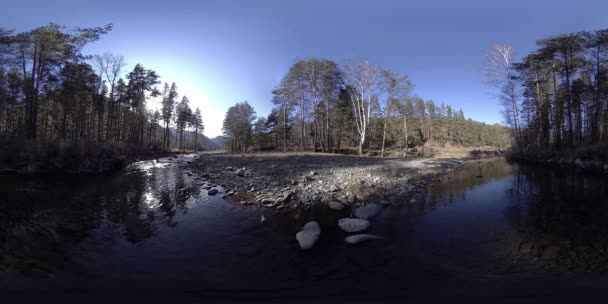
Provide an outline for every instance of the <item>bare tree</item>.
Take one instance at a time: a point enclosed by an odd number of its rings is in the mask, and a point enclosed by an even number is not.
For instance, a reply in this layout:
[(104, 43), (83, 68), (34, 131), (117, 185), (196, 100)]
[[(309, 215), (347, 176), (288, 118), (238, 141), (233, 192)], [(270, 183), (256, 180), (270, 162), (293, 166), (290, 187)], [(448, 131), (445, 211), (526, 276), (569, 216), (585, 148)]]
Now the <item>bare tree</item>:
[(505, 108), (505, 116), (506, 122), (510, 124), (513, 128), (514, 136), (517, 143), (520, 139), (520, 132), (518, 112), (518, 99), (516, 89), (516, 77), (513, 72), (514, 56), (514, 52), (512, 46), (505, 44), (494, 44), (487, 49), (483, 68), (485, 73), (486, 79), (489, 84), (498, 88), (501, 90), (501, 99), (502, 103)]
[(125, 66), (124, 57), (110, 53), (104, 53), (103, 55), (94, 55), (94, 61), (99, 70), (100, 79), (99, 80), (101, 86), (102, 77), (104, 77), (110, 86), (108, 109), (108, 112), (106, 120), (106, 142), (110, 139), (112, 132), (111, 132), (114, 113), (114, 94), (116, 82), (123, 67)]
[(363, 147), (366, 137), (366, 132), (368, 127), (371, 114), (373, 101), (379, 94), (381, 73), (381, 69), (376, 65), (370, 63), (366, 58), (356, 64), (350, 63), (346, 65), (344, 69), (346, 79), (349, 84), (348, 88), (348, 92), (353, 108), (357, 130), (360, 136), (358, 154), (363, 155)]

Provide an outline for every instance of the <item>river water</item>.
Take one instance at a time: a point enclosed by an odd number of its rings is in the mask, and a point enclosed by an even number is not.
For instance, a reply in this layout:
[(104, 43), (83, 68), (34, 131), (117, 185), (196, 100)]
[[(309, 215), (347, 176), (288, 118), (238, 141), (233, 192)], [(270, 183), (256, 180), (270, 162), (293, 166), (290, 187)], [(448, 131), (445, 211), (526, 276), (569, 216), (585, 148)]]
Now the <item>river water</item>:
[[(474, 296), (486, 299), (543, 298), (562, 300), (608, 296), (608, 276), (608, 179), (604, 176), (583, 175), (576, 171), (510, 164), (503, 159), (471, 161), (413, 197), (415, 202), (394, 202), (372, 221), (371, 233), (385, 237), (354, 246), (343, 244), (344, 233), (337, 228), (337, 220), (350, 214), (350, 210), (337, 212), (320, 206), (306, 210), (277, 213), (270, 209), (234, 204), (201, 190), (200, 182), (181, 166), (191, 155), (171, 160), (143, 161), (113, 175), (98, 177), (28, 179), (3, 176), (0, 181), (0, 295), (17, 297), (78, 296), (88, 300), (90, 296), (144, 295), (157, 299), (181, 297), (198, 299), (215, 298), (235, 299), (296, 297), (300, 299), (350, 297), (357, 299), (450, 297), (455, 295)], [(319, 221), (322, 231), (320, 239), (311, 251), (300, 251), (294, 234), (309, 220)]]

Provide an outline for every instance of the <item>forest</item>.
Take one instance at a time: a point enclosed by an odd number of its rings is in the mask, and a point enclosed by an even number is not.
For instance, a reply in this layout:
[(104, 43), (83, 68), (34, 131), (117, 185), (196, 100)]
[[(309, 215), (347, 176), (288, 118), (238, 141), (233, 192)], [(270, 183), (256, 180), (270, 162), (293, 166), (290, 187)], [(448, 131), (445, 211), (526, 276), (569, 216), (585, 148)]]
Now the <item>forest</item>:
[[(0, 160), (9, 163), (44, 156), (40, 154), (49, 150), (71, 149), (78, 144), (87, 146), (89, 151), (80, 151), (80, 155), (99, 149), (119, 149), (121, 153), (131, 150), (143, 151), (196, 150), (200, 148), (198, 137), (204, 129), (200, 109), (191, 110), (187, 96), (179, 97), (176, 84), (164, 84), (162, 91), (157, 88), (161, 78), (156, 72), (137, 63), (131, 72), (124, 71), (126, 64), (122, 56), (110, 53), (95, 55), (82, 55), (82, 48), (111, 31), (111, 24), (102, 27), (68, 30), (63, 26), (52, 23), (27, 32), (17, 33), (0, 27), (0, 140), (6, 148), (0, 154)], [(151, 111), (146, 105), (151, 98), (162, 98), (162, 108)], [(18, 151), (10, 150), (9, 145)]]
[(341, 152), (346, 154), (350, 150), (359, 154), (387, 155), (392, 151), (391, 155), (403, 157), (414, 149), (430, 145), (441, 148), (446, 146), (475, 147), (491, 146), (500, 149), (509, 147), (511, 140), (508, 128), (498, 124), (491, 125), (465, 118), (463, 111), (443, 103), (437, 104), (432, 100), (425, 100), (412, 94), (413, 84), (406, 75), (385, 69), (364, 59), (350, 62), (342, 66), (328, 59), (312, 58), (295, 62), (273, 92), (273, 111), (266, 117), (257, 117), (255, 111), (247, 102), (239, 103), (229, 109), (224, 120), (223, 129), (227, 140), (227, 146), (231, 151), (261, 150)]
[(578, 157), (608, 159), (608, 29), (564, 34), (541, 39), (536, 42), (538, 49), (524, 56), (517, 62), (512, 45), (494, 45), (487, 50), (484, 67), (488, 81), (499, 90), (501, 103), (504, 107), (505, 120), (510, 127), (514, 141), (513, 153), (516, 157), (549, 159), (553, 157), (565, 157), (571, 161)]

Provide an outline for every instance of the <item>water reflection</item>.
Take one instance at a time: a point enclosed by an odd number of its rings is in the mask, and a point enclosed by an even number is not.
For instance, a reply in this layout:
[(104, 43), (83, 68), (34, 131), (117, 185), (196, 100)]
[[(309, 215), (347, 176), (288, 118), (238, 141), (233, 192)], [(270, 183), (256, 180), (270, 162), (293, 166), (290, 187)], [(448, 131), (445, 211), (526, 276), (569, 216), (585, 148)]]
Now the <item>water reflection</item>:
[(0, 271), (49, 272), (62, 267), (71, 248), (83, 238), (103, 223), (107, 223), (122, 234), (127, 241), (134, 243), (141, 242), (153, 236), (158, 225), (177, 226), (176, 216), (187, 212), (188, 208), (198, 203), (200, 193), (199, 186), (202, 182), (189, 177), (173, 162), (143, 161), (132, 166), (129, 171), (102, 177), (70, 178), (43, 178), (39, 179), (8, 177), (1, 177), (0, 188)]
[[(344, 233), (336, 226), (337, 219), (351, 215), (349, 210), (337, 212), (322, 206), (273, 214), (268, 210), (229, 205), (218, 198), (210, 199), (201, 188), (212, 186), (176, 164), (188, 160), (142, 162), (125, 172), (103, 177), (44, 179), (35, 180), (1, 177), (0, 189), (0, 272), (54, 273), (77, 262), (76, 270), (114, 279), (138, 275), (140, 279), (157, 278), (160, 283), (167, 277), (181, 276), (179, 282), (198, 282), (203, 278), (219, 287), (229, 284), (286, 284), (301, 285), (303, 278), (341, 280), (337, 285), (358, 277), (362, 273), (382, 273), (374, 284), (387, 287), (404, 278), (416, 281), (421, 277), (434, 278), (463, 273), (496, 274), (512, 273), (515, 266), (524, 271), (543, 262), (576, 270), (605, 270), (608, 265), (606, 254), (608, 243), (608, 195), (605, 177), (581, 176), (575, 172), (509, 164), (503, 160), (482, 160), (468, 163), (461, 169), (447, 175), (426, 190), (414, 196), (415, 202), (398, 202), (386, 208), (373, 222), (371, 233), (384, 236), (384, 240), (352, 248), (343, 244)], [(299, 252), (294, 236), (304, 223), (311, 220), (319, 221), (323, 232), (313, 251), (305, 254)], [(255, 273), (264, 273), (273, 268), (273, 275), (262, 280)], [(262, 212), (266, 213), (266, 223), (260, 224), (259, 218)]]
[(580, 175), (576, 170), (543, 170), (533, 166), (521, 166), (513, 183), (514, 192), (510, 194), (513, 201), (524, 201), (525, 205), (516, 210), (510, 212), (509, 219), (521, 234), (523, 239), (520, 251), (527, 252), (536, 258), (553, 260), (557, 265), (563, 266), (571, 270), (594, 271), (608, 271), (608, 187), (608, 179), (601, 176)]

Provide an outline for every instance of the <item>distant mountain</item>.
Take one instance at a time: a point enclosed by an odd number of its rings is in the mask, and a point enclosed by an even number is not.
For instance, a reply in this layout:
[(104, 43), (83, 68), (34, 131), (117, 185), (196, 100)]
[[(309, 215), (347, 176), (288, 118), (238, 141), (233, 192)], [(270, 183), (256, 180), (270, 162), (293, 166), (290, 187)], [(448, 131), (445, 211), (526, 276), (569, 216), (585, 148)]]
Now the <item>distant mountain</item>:
[[(197, 140), (198, 145), (200, 150), (217, 150), (223, 148), (223, 140), (218, 139), (222, 136), (219, 136), (211, 139), (206, 136), (202, 134), (199, 134)], [(189, 146), (193, 144), (194, 138), (194, 132), (185, 131), (184, 134), (185, 140), (189, 141)], [(175, 128), (170, 128), (172, 146), (176, 145), (175, 144), (176, 136), (176, 132), (177, 132)]]
[(218, 136), (211, 139), (210, 140), (211, 142), (220, 148), (222, 148), (223, 147), (225, 142), (227, 139), (226, 137), (222, 136)]

